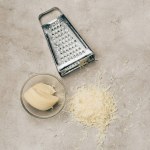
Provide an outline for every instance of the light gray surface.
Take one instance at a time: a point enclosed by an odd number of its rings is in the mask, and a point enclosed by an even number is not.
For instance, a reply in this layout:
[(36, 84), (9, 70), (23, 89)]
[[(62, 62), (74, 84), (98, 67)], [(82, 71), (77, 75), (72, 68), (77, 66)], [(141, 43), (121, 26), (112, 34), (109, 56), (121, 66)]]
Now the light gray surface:
[[(49, 73), (55, 75), (60, 78), (55, 67), (40, 25), (38, 21), (38, 15), (48, 9), (54, 6), (60, 7), (78, 31), (89, 45), (95, 51), (98, 62), (89, 65), (85, 68), (69, 75), (62, 79), (66, 87), (69, 96), (73, 95), (73, 88), (86, 83), (96, 83), (95, 77), (98, 71), (100, 72), (100, 82), (106, 86), (111, 86), (111, 90), (115, 93), (116, 100), (118, 101), (118, 108), (119, 118), (109, 127), (107, 136), (104, 145), (104, 150), (149, 150), (150, 146), (150, 1), (146, 0), (92, 0), (44, 0), (40, 1), (34, 0), (0, 0), (0, 74), (0, 98), (0, 149), (3, 150), (96, 150), (97, 131), (94, 129), (83, 130), (83, 126), (76, 123), (71, 123), (68, 113), (62, 112), (57, 116), (53, 118), (45, 120), (41, 120), (34, 118), (26, 113), (22, 107), (20, 101), (20, 91), (25, 81), (31, 76), (37, 73)], [(82, 141), (87, 130), (88, 137)]]

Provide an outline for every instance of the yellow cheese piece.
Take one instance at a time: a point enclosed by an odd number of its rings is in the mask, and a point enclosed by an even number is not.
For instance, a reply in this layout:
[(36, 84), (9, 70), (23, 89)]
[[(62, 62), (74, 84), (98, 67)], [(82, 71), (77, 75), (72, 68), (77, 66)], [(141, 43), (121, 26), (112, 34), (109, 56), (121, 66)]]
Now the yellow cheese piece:
[(33, 107), (39, 110), (40, 110), (44, 111), (49, 109), (53, 107), (58, 101), (59, 100), (57, 96), (54, 96), (48, 93), (44, 92), (42, 94), (41, 90), (40, 92), (37, 92), (32, 86), (31, 88), (27, 90), (24, 94), (24, 97), (27, 102)]
[(40, 93), (44, 93), (47, 94), (45, 93), (50, 94), (54, 94), (56, 92), (52, 86), (42, 83), (38, 83), (36, 84), (32, 87), (36, 92)]

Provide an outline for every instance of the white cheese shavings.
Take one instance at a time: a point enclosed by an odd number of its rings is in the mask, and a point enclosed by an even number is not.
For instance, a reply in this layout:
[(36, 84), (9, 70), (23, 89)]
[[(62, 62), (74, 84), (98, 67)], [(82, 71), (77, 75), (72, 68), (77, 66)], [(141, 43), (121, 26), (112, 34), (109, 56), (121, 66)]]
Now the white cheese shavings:
[(69, 110), (72, 114), (75, 119), (85, 125), (95, 127), (99, 129), (101, 135), (99, 138), (103, 138), (101, 136), (102, 136), (104, 136), (105, 132), (107, 127), (114, 118), (114, 114), (116, 111), (117, 110), (113, 95), (107, 90), (105, 89), (101, 89), (100, 87), (88, 86), (83, 86), (79, 88), (78, 88), (76, 93), (73, 96), (69, 104)]

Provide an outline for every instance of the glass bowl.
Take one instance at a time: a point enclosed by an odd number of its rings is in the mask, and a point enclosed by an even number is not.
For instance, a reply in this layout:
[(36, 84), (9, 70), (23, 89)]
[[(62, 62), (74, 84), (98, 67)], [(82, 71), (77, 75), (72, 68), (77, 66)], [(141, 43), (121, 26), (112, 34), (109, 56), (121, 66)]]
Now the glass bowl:
[[(25, 110), (30, 114), (36, 117), (41, 118), (48, 118), (53, 116), (59, 113), (63, 108), (65, 104), (66, 94), (64, 86), (58, 78), (52, 75), (48, 74), (43, 74), (39, 75), (36, 75), (28, 79), (25, 83), (21, 91), (21, 102)], [(33, 107), (25, 101), (24, 96), (23, 96), (26, 91), (31, 87), (40, 82), (41, 82), (49, 85), (55, 88), (56, 92), (56, 94), (55, 94), (59, 99), (58, 103), (52, 108), (46, 111), (42, 111), (37, 109)]]

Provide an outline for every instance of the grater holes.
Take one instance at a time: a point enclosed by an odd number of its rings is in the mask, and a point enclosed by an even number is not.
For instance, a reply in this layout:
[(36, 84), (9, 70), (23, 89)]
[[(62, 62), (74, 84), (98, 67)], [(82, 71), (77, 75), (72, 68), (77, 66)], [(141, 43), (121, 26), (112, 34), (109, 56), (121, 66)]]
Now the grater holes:
[(82, 50), (82, 53), (85, 53), (85, 50)]
[(65, 43), (62, 39), (61, 43), (64, 44)]
[(79, 56), (81, 54), (78, 53), (75, 55)]
[(57, 21), (58, 22), (55, 22), (52, 27), (51, 25), (51, 30), (50, 30), (53, 35), (52, 34), (53, 39), (53, 43), (58, 46), (57, 50), (56, 51), (61, 64), (62, 64), (69, 61), (70, 60), (75, 59), (73, 58), (78, 58), (78, 56), (80, 56), (84, 53), (85, 53), (84, 49), (85, 50), (79, 42), (77, 38), (70, 32), (72, 30), (70, 30), (65, 22)]
[(83, 54), (81, 53), (83, 52), (79, 52), (79, 55)]
[(68, 47), (66, 43), (64, 43), (65, 49)]

